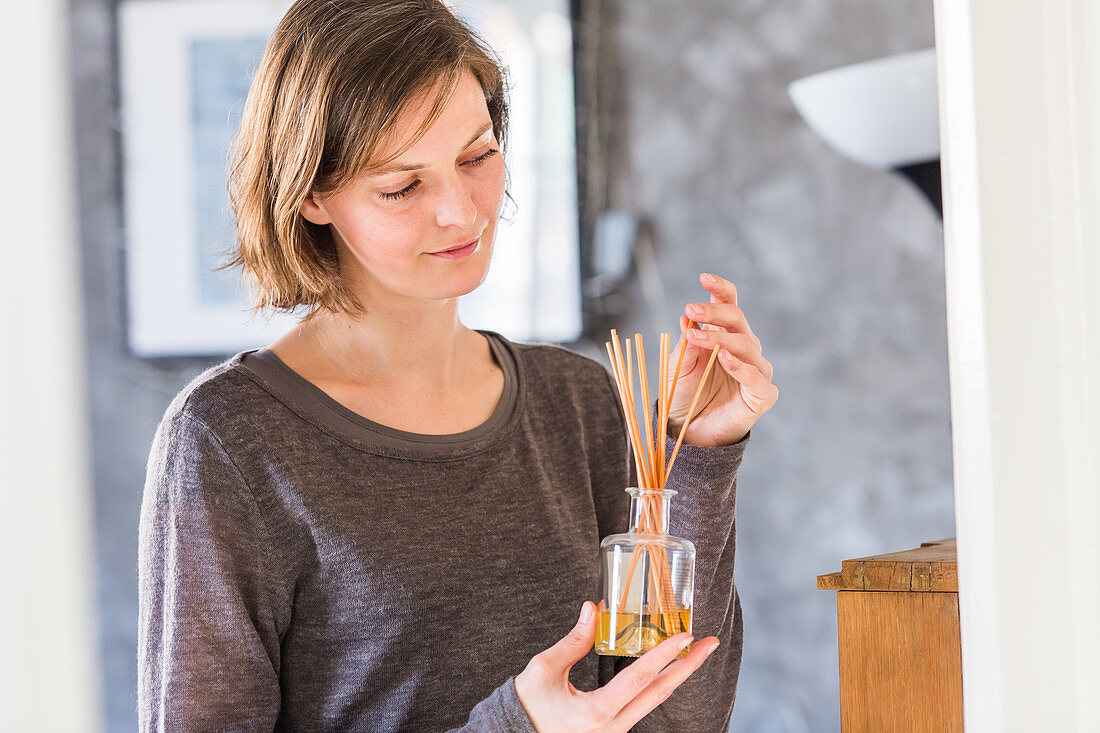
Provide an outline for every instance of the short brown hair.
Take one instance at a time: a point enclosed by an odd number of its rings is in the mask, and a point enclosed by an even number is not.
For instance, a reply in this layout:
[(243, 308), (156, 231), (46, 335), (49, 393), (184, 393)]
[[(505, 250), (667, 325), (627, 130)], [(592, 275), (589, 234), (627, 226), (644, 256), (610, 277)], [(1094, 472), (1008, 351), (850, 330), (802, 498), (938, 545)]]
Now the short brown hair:
[(473, 73), (483, 90), (497, 140), (503, 148), (507, 134), (508, 112), (505, 67), (486, 43), (439, 0), (297, 0), (282, 18), (268, 42), (250, 88), (230, 154), (229, 196), (236, 220), (236, 249), (231, 260), (220, 269), (239, 266), (249, 285), (253, 311), (289, 311), (301, 305), (309, 308), (306, 319), (322, 310), (358, 315), (363, 307), (342, 281), (337, 247), (327, 226), (314, 225), (300, 214), (300, 205), (311, 192), (323, 197), (340, 191), (369, 167), (386, 164), (405, 151), (398, 151), (384, 160), (373, 160), (383, 140), (410, 102), (442, 83), (429, 115), (409, 145), (420, 139), (438, 116), (464, 71)]

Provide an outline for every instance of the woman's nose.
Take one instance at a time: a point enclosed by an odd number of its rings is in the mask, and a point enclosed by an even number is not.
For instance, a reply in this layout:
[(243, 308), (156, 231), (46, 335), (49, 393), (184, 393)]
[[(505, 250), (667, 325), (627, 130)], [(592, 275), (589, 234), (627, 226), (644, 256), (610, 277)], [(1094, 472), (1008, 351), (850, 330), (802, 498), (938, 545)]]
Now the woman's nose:
[(458, 177), (444, 182), (440, 189), (437, 210), (437, 223), (442, 227), (452, 226), (463, 227), (469, 227), (476, 221), (477, 213), (477, 207), (466, 184)]

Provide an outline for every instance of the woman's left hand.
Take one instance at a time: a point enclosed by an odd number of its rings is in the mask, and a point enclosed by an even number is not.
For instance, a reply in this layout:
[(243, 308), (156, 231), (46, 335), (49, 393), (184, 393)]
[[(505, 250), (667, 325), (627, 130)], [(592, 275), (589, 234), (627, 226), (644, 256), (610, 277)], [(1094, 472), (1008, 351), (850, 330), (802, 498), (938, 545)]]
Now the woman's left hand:
[[(687, 336), (687, 347), (674, 397), (669, 409), (669, 436), (677, 437), (714, 348), (720, 350), (708, 376), (682, 442), (698, 446), (721, 446), (738, 442), (758, 419), (777, 402), (778, 388), (772, 383), (773, 367), (762, 355), (762, 345), (750, 328), (745, 315), (737, 305), (737, 291), (733, 283), (720, 277), (702, 274), (699, 281), (711, 295), (710, 302), (688, 304), (680, 321), (681, 337), (669, 356), (668, 381), (672, 380), (679, 354)], [(689, 320), (698, 324), (695, 329), (687, 330)]]

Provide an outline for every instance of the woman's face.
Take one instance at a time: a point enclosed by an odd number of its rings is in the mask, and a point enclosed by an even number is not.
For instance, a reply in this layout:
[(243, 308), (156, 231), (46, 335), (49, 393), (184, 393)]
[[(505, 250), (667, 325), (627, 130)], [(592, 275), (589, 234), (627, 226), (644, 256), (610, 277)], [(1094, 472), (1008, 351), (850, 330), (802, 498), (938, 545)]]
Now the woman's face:
[[(491, 259), (495, 229), (504, 194), (505, 167), (480, 84), (470, 72), (465, 73), (437, 119), (417, 143), (392, 162), (364, 173), (349, 187), (327, 199), (307, 198), (300, 210), (307, 220), (319, 225), (328, 224), (338, 246), (342, 268), (365, 303), (387, 293), (432, 300), (455, 298), (476, 289), (486, 277)], [(429, 112), (436, 88), (400, 115), (381, 153), (388, 155), (406, 145)], [(473, 242), (471, 248), (448, 256), (437, 253)]]

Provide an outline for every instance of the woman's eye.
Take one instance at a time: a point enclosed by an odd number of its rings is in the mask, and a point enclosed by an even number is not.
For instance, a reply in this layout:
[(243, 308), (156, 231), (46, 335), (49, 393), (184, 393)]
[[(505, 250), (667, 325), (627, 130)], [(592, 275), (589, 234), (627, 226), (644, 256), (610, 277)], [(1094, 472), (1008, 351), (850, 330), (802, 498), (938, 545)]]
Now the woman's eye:
[(490, 149), (483, 154), (466, 162), (466, 164), (475, 167), (481, 165), (489, 158), (499, 152), (497, 149)]
[[(384, 198), (390, 200), (398, 200), (406, 197), (418, 188), (420, 184), (419, 179), (401, 190), (393, 192), (381, 192), (380, 195)], [(487, 160), (494, 155), (499, 153), (499, 149), (490, 149), (478, 157), (465, 162), (464, 165), (475, 167), (482, 165)]]
[(420, 184), (419, 180), (415, 180), (404, 188), (397, 190), (392, 194), (382, 193), (382, 197), (394, 200), (400, 198), (404, 198), (413, 192)]

